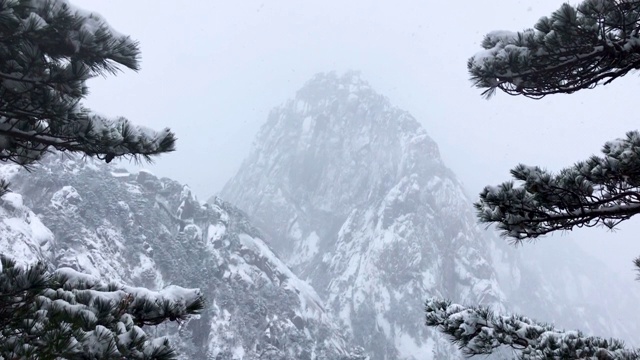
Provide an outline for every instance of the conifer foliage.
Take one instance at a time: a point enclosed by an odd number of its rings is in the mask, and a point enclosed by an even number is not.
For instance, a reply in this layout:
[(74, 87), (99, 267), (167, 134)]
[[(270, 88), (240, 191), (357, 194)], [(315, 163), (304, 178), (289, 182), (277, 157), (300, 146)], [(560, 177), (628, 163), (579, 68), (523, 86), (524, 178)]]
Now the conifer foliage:
[(199, 312), (203, 306), (202, 297), (198, 290), (185, 289), (175, 286), (168, 287), (159, 292), (154, 292), (144, 289), (104, 283), (90, 276), (85, 275), (68, 268), (61, 268), (52, 273), (47, 271), (45, 264), (39, 263), (25, 268), (18, 266), (10, 259), (0, 255), (1, 270), (0, 275), (0, 358), (9, 359), (174, 359), (177, 355), (166, 338), (152, 339), (140, 328), (145, 325), (156, 325), (167, 320), (183, 320), (187, 315)]
[(489, 33), (484, 39), (482, 46), (485, 50), (477, 54), (468, 61), (468, 67), (472, 80), (477, 87), (485, 89), (484, 95), (491, 96), (497, 88), (509, 94), (539, 98), (549, 94), (564, 93), (572, 93), (579, 90), (592, 88), (599, 84), (606, 84), (640, 67), (640, 0), (587, 0), (576, 6), (565, 3), (549, 17), (543, 17), (535, 24), (534, 28), (515, 33), (507, 31), (497, 31)]
[(534, 238), (558, 230), (571, 230), (576, 227), (590, 227), (602, 225), (612, 229), (621, 222), (640, 212), (640, 134), (636, 131), (628, 132), (625, 138), (607, 142), (602, 149), (604, 156), (595, 156), (566, 168), (555, 174), (537, 167), (520, 165), (511, 170), (512, 176), (518, 181), (517, 185), (510, 181), (497, 186), (487, 186), (480, 195), (480, 201), (475, 204), (480, 221), (486, 223), (495, 223), (505, 236), (517, 242), (527, 238)]
[[(541, 18), (533, 29), (515, 33), (501, 31), (487, 34), (482, 45), (485, 50), (472, 57), (468, 63), (471, 80), (489, 96), (499, 89), (509, 94), (538, 98), (555, 93), (570, 93), (608, 83), (640, 67), (640, 0), (586, 0), (577, 6), (565, 4), (550, 16)], [(607, 142), (602, 149), (603, 156), (595, 156), (553, 173), (536, 166), (519, 165), (510, 171), (514, 179), (497, 186), (488, 186), (481, 192), (479, 201), (475, 205), (480, 222), (496, 225), (503, 235), (516, 243), (560, 230), (571, 230), (577, 227), (605, 226), (610, 229), (640, 212), (640, 132), (631, 130), (624, 138)], [(566, 331), (519, 316), (499, 316), (486, 308), (456, 305), (446, 301), (431, 299), (426, 302), (426, 324), (437, 328), (449, 336), (467, 355), (490, 354), (503, 345), (518, 350), (521, 359), (640, 359), (639, 350), (625, 348), (621, 341), (587, 336), (578, 331)], [(640, 271), (640, 257), (634, 261)]]
[(117, 157), (146, 157), (174, 150), (175, 135), (167, 129), (158, 132), (134, 125), (124, 118), (111, 119), (98, 115), (83, 107), (80, 101), (88, 92), (86, 80), (97, 75), (114, 74), (120, 65), (135, 70), (139, 69), (139, 48), (136, 42), (112, 29), (100, 16), (75, 9), (66, 0), (0, 0), (0, 160), (9, 160), (21, 164), (28, 164), (39, 159), (50, 147), (62, 151), (80, 152), (103, 159), (108, 162)]
[(467, 356), (492, 354), (496, 349), (502, 346), (508, 346), (517, 350), (520, 354), (519, 358), (524, 360), (545, 359), (596, 359), (619, 360), (635, 360), (640, 358), (640, 353), (636, 350), (625, 348), (623, 342), (613, 339), (609, 340), (585, 335), (579, 331), (569, 331), (559, 330), (548, 324), (540, 323), (530, 319), (516, 315), (502, 316), (493, 313), (490, 309), (483, 307), (463, 306), (436, 299), (429, 299), (426, 304), (426, 322), (428, 326), (436, 326), (444, 333), (450, 336)]
[[(112, 29), (100, 16), (74, 8), (65, 0), (0, 0), (0, 160), (27, 166), (52, 150), (73, 152), (96, 157), (107, 162), (120, 157), (149, 160), (151, 156), (174, 150), (175, 135), (167, 129), (159, 132), (133, 125), (125, 118), (110, 119), (96, 114), (81, 105), (81, 101), (87, 93), (86, 81), (93, 76), (116, 73), (120, 65), (137, 71), (139, 50), (136, 42)], [(200, 312), (204, 300), (199, 290), (171, 286), (157, 292), (145, 289), (105, 283), (67, 268), (51, 271), (43, 262), (21, 268), (11, 259), (0, 254), (0, 359), (175, 359), (177, 355), (166, 338), (152, 339), (141, 327), (179, 320)], [(2, 193), (6, 192), (6, 183), (2, 182)]]

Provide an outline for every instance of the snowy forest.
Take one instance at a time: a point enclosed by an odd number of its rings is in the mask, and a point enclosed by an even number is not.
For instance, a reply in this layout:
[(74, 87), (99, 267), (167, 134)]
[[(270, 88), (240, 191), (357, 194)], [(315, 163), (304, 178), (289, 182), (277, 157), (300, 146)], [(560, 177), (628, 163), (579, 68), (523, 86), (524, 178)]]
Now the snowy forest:
[(406, 0), (395, 2), (272, 2), (170, 1), (0, 0), (0, 360), (32, 359), (249, 360), (595, 359), (640, 360), (640, 245), (636, 238), (640, 208), (640, 136), (633, 114), (635, 72), (640, 68), (640, 0), (585, 0), (568, 3), (546, 0), (530, 4), (505, 0), (468, 4)]

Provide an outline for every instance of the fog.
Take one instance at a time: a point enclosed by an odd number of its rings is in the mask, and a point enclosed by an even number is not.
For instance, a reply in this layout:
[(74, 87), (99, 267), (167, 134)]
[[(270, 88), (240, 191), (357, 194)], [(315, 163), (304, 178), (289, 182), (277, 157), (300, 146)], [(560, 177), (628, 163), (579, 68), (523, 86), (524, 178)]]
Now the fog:
[[(561, 4), (559, 0), (527, 1), (500, 0), (459, 2), (433, 1), (253, 1), (105, 1), (75, 0), (74, 4), (102, 14), (114, 28), (140, 41), (142, 52), (142, 70), (138, 73), (126, 71), (116, 77), (94, 79), (89, 83), (91, 92), (85, 104), (101, 113), (125, 116), (137, 123), (155, 128), (170, 127), (178, 136), (177, 151), (157, 158), (154, 165), (144, 165), (158, 175), (170, 177), (190, 185), (201, 201), (216, 193), (238, 168), (249, 151), (253, 138), (271, 109), (294, 95), (296, 90), (316, 72), (356, 70), (379, 92), (416, 117), (439, 145), (443, 159), (465, 184), (472, 199), (486, 185), (509, 180), (509, 169), (520, 162), (556, 170), (599, 152), (604, 142), (624, 135), (626, 131), (636, 129), (635, 91), (640, 84), (636, 75), (630, 75), (606, 86), (570, 95), (557, 95), (540, 100), (512, 97), (502, 93), (487, 102), (469, 81), (466, 66), (467, 59), (479, 50), (483, 35), (492, 30), (519, 30), (531, 27), (539, 17), (549, 14)], [(561, 241), (572, 238), (589, 252), (606, 262), (633, 286), (632, 258), (640, 254), (640, 241), (635, 237), (640, 227), (634, 218), (614, 233), (599, 228), (545, 238), (539, 241)]]

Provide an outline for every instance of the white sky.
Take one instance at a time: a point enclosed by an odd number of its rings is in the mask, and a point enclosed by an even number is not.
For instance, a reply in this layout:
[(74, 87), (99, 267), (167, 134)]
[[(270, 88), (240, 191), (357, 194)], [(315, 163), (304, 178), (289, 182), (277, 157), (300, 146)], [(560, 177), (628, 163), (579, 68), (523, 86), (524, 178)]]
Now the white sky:
[[(634, 110), (640, 81), (636, 75), (630, 75), (604, 87), (571, 95), (558, 95), (538, 101), (501, 94), (489, 101), (482, 99), (479, 90), (471, 87), (466, 69), (466, 60), (479, 50), (483, 35), (492, 30), (518, 30), (531, 27), (539, 17), (549, 14), (561, 5), (562, 0), (517, 1), (511, 0), (460, 1), (376, 0), (271, 1), (167, 0), (72, 0), (73, 4), (102, 14), (113, 27), (141, 42), (142, 70), (138, 73), (127, 71), (114, 78), (91, 80), (91, 93), (86, 104), (100, 113), (125, 116), (139, 124), (156, 128), (171, 127), (178, 136), (177, 152), (159, 157), (150, 169), (158, 175), (170, 177), (188, 184), (202, 200), (216, 193), (235, 172), (249, 151), (253, 138), (271, 108), (294, 96), (296, 90), (316, 72), (359, 70), (375, 89), (389, 97), (394, 104), (412, 113), (439, 144), (444, 160), (466, 184), (468, 193), (474, 196), (486, 185), (509, 180), (509, 169), (520, 162), (556, 170), (598, 152), (604, 142), (624, 135), (627, 130), (637, 129), (638, 116)], [(631, 259), (640, 254), (639, 219), (632, 219), (615, 234), (599, 229), (570, 233), (586, 250), (607, 262), (634, 286)], [(544, 241), (563, 241), (566, 236), (557, 235)]]

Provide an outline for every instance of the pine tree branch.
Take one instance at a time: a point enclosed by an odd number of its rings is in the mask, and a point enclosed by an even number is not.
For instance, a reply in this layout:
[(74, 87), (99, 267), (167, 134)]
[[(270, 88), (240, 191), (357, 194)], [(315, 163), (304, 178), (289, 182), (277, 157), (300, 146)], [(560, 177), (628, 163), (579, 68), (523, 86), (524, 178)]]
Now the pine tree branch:
[[(113, 158), (127, 156), (151, 156), (175, 150), (175, 135), (167, 129), (160, 133), (132, 126), (126, 119), (121, 118), (110, 123), (108, 133), (94, 129), (95, 125), (90, 122), (106, 122), (106, 119), (94, 116), (84, 126), (84, 132), (82, 128), (82, 123), (75, 124), (71, 127), (62, 128), (63, 131), (54, 132), (48, 127), (42, 130), (35, 130), (23, 131), (15, 128), (15, 125), (0, 122), (0, 134), (15, 140), (24, 140), (16, 145), (44, 153), (47, 145), (53, 147), (60, 151), (67, 151), (84, 153), (90, 155), (100, 156)], [(128, 139), (125, 132), (134, 130), (137, 134)], [(38, 144), (38, 147), (31, 147), (27, 144)], [(39, 156), (32, 158), (37, 161)]]
[(99, 279), (65, 268), (59, 269), (50, 275), (42, 263), (27, 268), (17, 267), (12, 260), (0, 255), (2, 266), (0, 273), (0, 357), (7, 358), (52, 359), (57, 358), (80, 359), (92, 358), (109, 359), (175, 359), (177, 355), (165, 339), (151, 340), (141, 327), (145, 325), (155, 325), (170, 321), (178, 321), (199, 313), (203, 309), (204, 301), (199, 290), (172, 286), (157, 292), (141, 288), (102, 283)]
[(497, 88), (509, 94), (538, 98), (557, 93), (571, 93), (584, 89), (589, 89), (601, 84), (607, 84), (640, 67), (640, 1), (631, 1), (622, 3), (614, 0), (586, 0), (577, 6), (565, 4), (550, 16), (541, 18), (535, 26), (535, 30), (526, 30), (518, 33), (504, 32), (494, 32), (486, 35), (482, 45), (485, 50), (477, 54), (468, 61), (468, 69), (472, 80), (477, 87), (486, 89), (482, 95), (491, 96)]
[(79, 11), (71, 6), (64, 0), (49, 0), (40, 2), (0, 2), (0, 11), (3, 15), (0, 19), (3, 35), (1, 42), (3, 59), (0, 63), (0, 114), (0, 133), (5, 141), (0, 141), (0, 159), (26, 165), (38, 160), (52, 147), (61, 151), (80, 152), (109, 162), (118, 157), (129, 157), (138, 160), (175, 150), (175, 135), (168, 130), (154, 132), (131, 124), (124, 118), (110, 120), (94, 115), (80, 105), (80, 101), (87, 93), (86, 80), (100, 74), (117, 72), (119, 64), (136, 71), (139, 67), (139, 48), (137, 42), (114, 31), (100, 16)]
[(480, 195), (480, 200), (475, 205), (481, 222), (496, 224), (504, 236), (510, 237), (517, 241), (527, 238), (533, 238), (559, 230), (571, 230), (575, 227), (590, 227), (600, 225), (612, 228), (640, 212), (640, 133), (634, 131), (628, 133), (625, 139), (608, 142), (603, 148), (604, 157), (593, 156), (589, 159), (562, 170), (556, 175), (536, 167), (520, 165), (510, 172), (519, 185), (509, 182), (493, 187), (487, 186)]
[(615, 360), (636, 360), (640, 358), (640, 352), (635, 349), (627, 349), (622, 341), (614, 339), (609, 340), (591, 336), (586, 336), (579, 331), (567, 331), (556, 329), (551, 325), (538, 322), (518, 315), (504, 316), (496, 315), (487, 307), (463, 306), (432, 298), (426, 301), (425, 307), (426, 315), (426, 325), (434, 327), (446, 335), (468, 356), (490, 354), (500, 347), (510, 347), (518, 351), (521, 359), (582, 359)]

